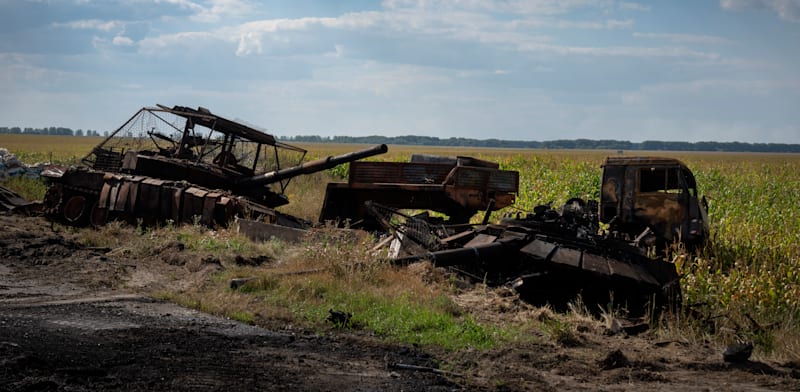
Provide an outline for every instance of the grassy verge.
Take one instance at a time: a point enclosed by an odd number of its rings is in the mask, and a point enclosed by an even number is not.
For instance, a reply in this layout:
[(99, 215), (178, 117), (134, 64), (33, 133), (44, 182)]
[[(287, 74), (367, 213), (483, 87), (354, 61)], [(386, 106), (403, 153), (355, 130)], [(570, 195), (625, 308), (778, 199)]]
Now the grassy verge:
[[(279, 261), (260, 267), (237, 267), (226, 269), (202, 286), (185, 292), (161, 292), (161, 296), (188, 306), (242, 321), (283, 329), (297, 328), (319, 332), (341, 328), (361, 331), (381, 337), (392, 342), (438, 347), (448, 350), (472, 348), (483, 349), (526, 338), (524, 325), (501, 325), (476, 321), (471, 315), (453, 302), (449, 295), (450, 288), (445, 277), (431, 268), (423, 266), (411, 269), (395, 267), (370, 254), (369, 249), (373, 244), (372, 239), (362, 233), (325, 229), (314, 231), (301, 245), (284, 245)], [(342, 323), (328, 322), (331, 310), (348, 313), (353, 316)], [(230, 279), (244, 277), (250, 280), (238, 289), (229, 288)]]
[(5, 187), (17, 193), (27, 200), (42, 200), (46, 191), (47, 187), (44, 181), (40, 179), (33, 179), (22, 177), (13, 177), (1, 184)]

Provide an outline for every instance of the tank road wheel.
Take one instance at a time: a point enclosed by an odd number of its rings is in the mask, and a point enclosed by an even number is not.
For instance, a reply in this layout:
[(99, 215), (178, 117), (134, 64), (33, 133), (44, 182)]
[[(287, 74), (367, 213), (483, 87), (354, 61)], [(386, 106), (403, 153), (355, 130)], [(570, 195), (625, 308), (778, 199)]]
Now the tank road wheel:
[(107, 223), (108, 215), (108, 209), (99, 207), (99, 201), (95, 201), (92, 205), (89, 214), (89, 222), (93, 228), (99, 228), (103, 226)]
[(53, 215), (58, 214), (63, 201), (63, 188), (61, 184), (55, 184), (48, 188), (44, 196), (43, 201), (44, 207), (47, 214)]
[(62, 213), (64, 218), (71, 224), (79, 224), (87, 215), (88, 210), (86, 197), (80, 195), (76, 195), (68, 198), (64, 204)]

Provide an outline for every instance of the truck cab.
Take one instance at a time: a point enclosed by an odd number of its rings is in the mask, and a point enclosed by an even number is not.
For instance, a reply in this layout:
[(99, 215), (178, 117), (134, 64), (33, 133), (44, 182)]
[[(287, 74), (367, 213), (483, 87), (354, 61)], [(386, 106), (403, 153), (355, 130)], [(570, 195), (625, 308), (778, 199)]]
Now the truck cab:
[(707, 204), (704, 197), (699, 196), (695, 179), (688, 167), (677, 159), (652, 157), (608, 157), (603, 164), (603, 174), (600, 199), (600, 222), (607, 224), (614, 230), (631, 238), (641, 238), (652, 232), (661, 244), (680, 242), (692, 249), (702, 245), (708, 236)]

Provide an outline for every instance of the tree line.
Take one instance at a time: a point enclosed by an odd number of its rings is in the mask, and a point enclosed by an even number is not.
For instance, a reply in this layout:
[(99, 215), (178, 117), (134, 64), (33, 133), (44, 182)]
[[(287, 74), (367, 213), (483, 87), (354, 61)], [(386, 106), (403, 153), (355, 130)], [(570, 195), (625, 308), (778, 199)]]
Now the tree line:
[[(78, 129), (73, 131), (72, 129), (63, 127), (57, 127), (35, 128), (28, 127), (24, 128), (16, 127), (0, 127), (0, 134), (15, 134), (38, 135), (51, 135), (74, 136), (101, 136), (99, 132), (94, 130), (86, 130)], [(108, 136), (107, 130), (102, 136)]]
[(282, 137), (278, 139), (289, 142), (335, 143), (414, 145), (456, 147), (522, 148), (535, 149), (585, 149), (668, 151), (737, 152), (794, 153), (800, 153), (800, 144), (770, 143), (718, 142), (707, 141), (703, 142), (653, 141), (634, 142), (615, 140), (602, 140), (582, 139), (542, 141), (521, 141), (494, 139), (444, 138), (411, 135), (390, 137), (377, 135), (356, 137), (352, 136), (340, 136), (324, 137), (316, 135)]
[[(317, 135), (298, 135), (300, 136), (279, 137), (280, 140), (290, 142), (362, 144), (387, 144), (454, 147), (472, 147), (538, 149), (584, 149), (668, 151), (737, 152), (792, 153), (800, 153), (800, 144), (769, 143), (719, 142), (706, 141), (702, 142), (654, 141), (633, 142), (607, 139), (596, 140), (590, 139), (582, 139), (542, 141), (529, 141), (490, 139), (475, 139), (458, 137), (444, 138), (414, 135), (394, 136), (338, 136), (324, 137)], [(0, 127), (0, 134), (53, 135), (80, 136), (101, 136), (98, 131), (55, 127), (38, 128)], [(107, 137), (110, 132), (106, 131), (102, 135)]]

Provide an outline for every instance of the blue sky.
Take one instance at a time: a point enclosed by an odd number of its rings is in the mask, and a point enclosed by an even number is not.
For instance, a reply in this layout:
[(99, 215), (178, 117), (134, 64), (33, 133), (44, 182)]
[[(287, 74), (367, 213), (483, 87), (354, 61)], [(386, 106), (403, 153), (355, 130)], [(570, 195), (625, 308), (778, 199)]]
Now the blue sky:
[(800, 0), (642, 1), (592, 0), (497, 0), (273, 1), (225, 0), (0, 0), (0, 126), (61, 126), (113, 131), (140, 107), (158, 104), (208, 107), (212, 112), (261, 127), (276, 135), (418, 135), (525, 140), (594, 139), (800, 143)]

